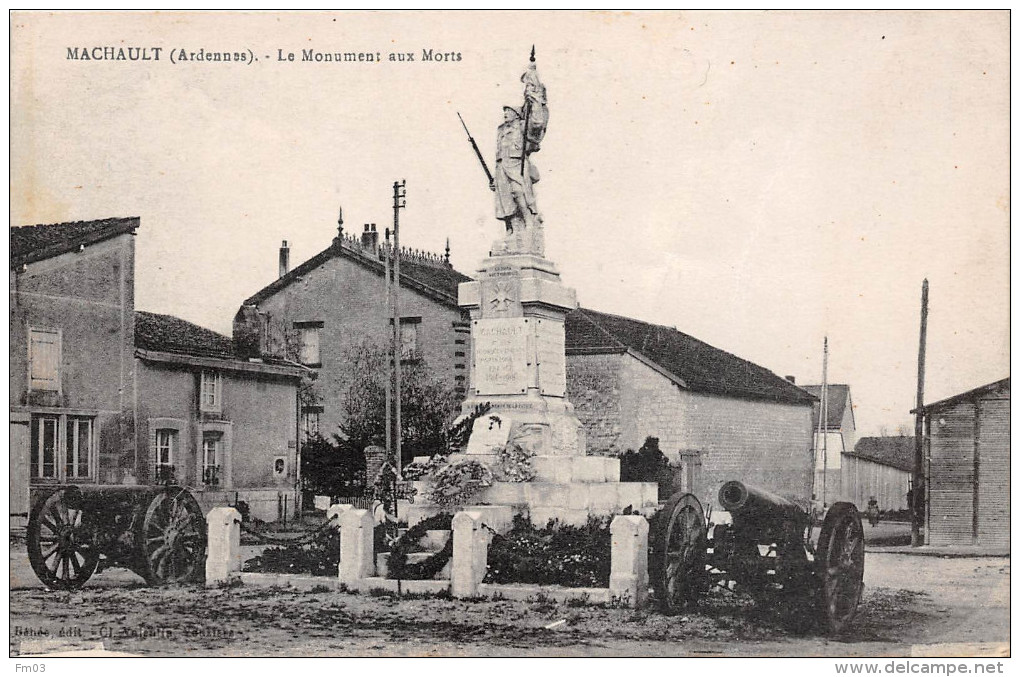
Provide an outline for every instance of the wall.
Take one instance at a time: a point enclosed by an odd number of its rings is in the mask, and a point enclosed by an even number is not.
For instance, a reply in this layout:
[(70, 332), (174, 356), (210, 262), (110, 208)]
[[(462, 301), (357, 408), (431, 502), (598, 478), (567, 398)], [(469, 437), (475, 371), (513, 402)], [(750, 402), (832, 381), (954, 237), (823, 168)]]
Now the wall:
[[(214, 414), (198, 412), (197, 395), (200, 368), (151, 362), (139, 359), (138, 444), (140, 451), (140, 464), (147, 480), (151, 481), (155, 464), (154, 448), (155, 428), (170, 425), (166, 420), (180, 421), (178, 457), (174, 459), (177, 480), (194, 490), (203, 507), (232, 502), (238, 491), (242, 500), (257, 501), (262, 509), (258, 517), (275, 519), (277, 494), (286, 494), (292, 511), (297, 496), (295, 490), (296, 475), (297, 379), (264, 374), (222, 371), (222, 412)], [(224, 479), (218, 487), (205, 487), (200, 483), (201, 441), (203, 429), (223, 431), (225, 439), (229, 434), (230, 454), (221, 464)], [(279, 456), (285, 457), (287, 472), (283, 478), (273, 474), (274, 461)]]
[(567, 355), (566, 363), (567, 398), (575, 406), (575, 413), (584, 428), (587, 440), (587, 454), (592, 455), (618, 455), (626, 450), (620, 446), (623, 429), (623, 418), (621, 414), (621, 376), (623, 355), (618, 354), (597, 355)]
[[(12, 416), (12, 433), (11, 466), (12, 482), (22, 485), (28, 484), (29, 467), (22, 461), (29, 458), (28, 422), (33, 412), (66, 413), (72, 410), (95, 416), (94, 433), (97, 456), (96, 481), (116, 484), (134, 479), (133, 351), (134, 333), (134, 235), (124, 234), (90, 245), (80, 252), (72, 252), (29, 264), (25, 270), (10, 271), (10, 381), (9, 398)], [(28, 327), (35, 326), (61, 330), (60, 393), (28, 393)], [(11, 504), (12, 513), (27, 512), (27, 506)], [(24, 503), (24, 493), (19, 492), (18, 504)]]
[(888, 511), (907, 510), (907, 493), (909, 489), (911, 473), (885, 465), (874, 463), (857, 457), (846, 455), (843, 459), (841, 474), (844, 499), (853, 502), (861, 511), (866, 510), (870, 496), (876, 497), (880, 510)]
[(589, 436), (588, 454), (616, 454), (627, 449), (637, 449), (648, 435), (658, 437), (662, 451), (673, 460), (692, 453), (701, 463), (695, 490), (699, 497), (715, 505), (718, 488), (727, 480), (738, 479), (777, 492), (807, 500), (811, 492), (812, 456), (811, 406), (772, 403), (693, 393), (682, 390), (665, 376), (630, 354), (620, 355), (568, 355), (568, 395)]
[[(325, 324), (320, 331), (320, 366), (314, 388), (323, 409), (320, 418), (320, 432), (328, 436), (337, 430), (342, 419), (340, 408), (348, 377), (342, 371), (342, 357), (345, 349), (368, 340), (380, 346), (389, 344), (392, 329), (386, 312), (384, 277), (345, 257), (333, 257), (259, 305), (260, 312), (269, 314), (274, 322), (281, 322), (290, 327), (295, 322), (321, 321)], [(419, 350), (435, 375), (446, 379), (451, 389), (467, 385), (467, 359), (469, 334), (454, 331), (454, 324), (462, 319), (460, 310), (447, 306), (406, 287), (400, 290), (401, 317), (422, 317), (417, 329)]]
[(970, 400), (928, 411), (930, 431), (929, 524), (928, 542), (934, 545), (979, 544), (1009, 547), (1009, 391), (1007, 387), (997, 392), (987, 392)]

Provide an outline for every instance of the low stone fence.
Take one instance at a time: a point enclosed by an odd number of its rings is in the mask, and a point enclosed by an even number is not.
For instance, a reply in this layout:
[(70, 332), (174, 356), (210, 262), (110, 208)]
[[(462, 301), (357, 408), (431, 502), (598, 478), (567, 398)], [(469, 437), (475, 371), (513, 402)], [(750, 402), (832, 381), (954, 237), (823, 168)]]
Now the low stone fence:
[(408, 594), (433, 594), (448, 593), (455, 598), (488, 598), (525, 599), (541, 596), (559, 601), (578, 599), (596, 603), (613, 602), (632, 607), (641, 607), (646, 603), (648, 592), (648, 521), (641, 515), (616, 515), (610, 526), (612, 539), (610, 584), (608, 588), (570, 588), (554, 586), (488, 584), (482, 582), (486, 574), (488, 547), (493, 533), (483, 524), (483, 513), (471, 510), (457, 512), (452, 521), (453, 550), (450, 580), (396, 580), (375, 576), (374, 536), (375, 520), (370, 511), (346, 505), (332, 505), (327, 512), (327, 519), (337, 515), (341, 536), (341, 554), (337, 579), (294, 575), (241, 573), (240, 540), (240, 514), (232, 508), (222, 507), (212, 509), (207, 517), (209, 545), (206, 566), (206, 586), (219, 586), (237, 579), (244, 583), (273, 586), (284, 585), (305, 589), (334, 586), (364, 592), (377, 589)]

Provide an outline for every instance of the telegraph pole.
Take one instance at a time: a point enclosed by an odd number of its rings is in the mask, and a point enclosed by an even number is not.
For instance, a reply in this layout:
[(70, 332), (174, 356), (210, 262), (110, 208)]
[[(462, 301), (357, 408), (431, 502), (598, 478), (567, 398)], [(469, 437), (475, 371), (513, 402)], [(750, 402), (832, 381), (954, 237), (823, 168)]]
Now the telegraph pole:
[[(391, 347), (387, 350), (385, 376), (385, 446), (387, 459), (392, 458), (392, 392), (393, 386), (392, 381), (393, 377), (392, 354), (392, 331), (391, 334)], [(385, 232), (385, 242), (383, 251), (384, 261), (385, 317), (392, 319), (393, 315), (390, 269), (390, 231), (388, 227)]]
[(918, 360), (917, 387), (915, 417), (915, 439), (914, 462), (912, 476), (911, 527), (911, 545), (915, 547), (923, 545), (920, 529), (921, 509), (921, 488), (924, 481), (923, 463), (924, 459), (924, 413), (922, 409), (924, 401), (925, 358), (928, 303), (928, 280), (924, 279), (922, 285), (920, 330)]
[(401, 363), (402, 351), (399, 297), (400, 281), (400, 261), (401, 255), (399, 241), (399, 217), (400, 209), (406, 208), (406, 180), (393, 183), (394, 241), (394, 255), (393, 263), (394, 275), (393, 298), (393, 326), (395, 385), (395, 469), (399, 479), (402, 467), (402, 455), (401, 444), (402, 440), (401, 413), (402, 406), (401, 397)]
[(822, 487), (822, 501), (823, 509), (827, 509), (827, 465), (828, 409), (827, 378), (828, 348), (827, 335), (823, 343), (823, 363), (822, 382), (819, 424), (819, 428), (822, 432), (822, 454), (823, 460)]

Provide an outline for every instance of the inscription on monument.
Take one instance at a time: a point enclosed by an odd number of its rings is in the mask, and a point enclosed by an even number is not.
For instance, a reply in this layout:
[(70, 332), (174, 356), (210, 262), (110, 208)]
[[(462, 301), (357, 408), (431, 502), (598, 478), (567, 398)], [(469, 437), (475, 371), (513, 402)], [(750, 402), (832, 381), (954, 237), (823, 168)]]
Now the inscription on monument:
[(475, 320), (472, 328), (473, 350), (473, 386), (479, 395), (519, 394), (525, 393), (528, 385), (528, 359), (527, 354), (528, 336), (528, 321), (524, 318), (495, 318)]
[(539, 319), (537, 327), (537, 352), (540, 392), (544, 395), (548, 395), (561, 397), (565, 395), (565, 332), (563, 323)]

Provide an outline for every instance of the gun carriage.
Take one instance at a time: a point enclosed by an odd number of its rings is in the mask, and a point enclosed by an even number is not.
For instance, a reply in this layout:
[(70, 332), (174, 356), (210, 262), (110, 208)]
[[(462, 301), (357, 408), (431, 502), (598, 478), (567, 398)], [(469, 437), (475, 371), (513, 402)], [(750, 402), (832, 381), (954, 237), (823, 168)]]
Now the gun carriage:
[(202, 510), (195, 498), (185, 488), (173, 486), (71, 485), (58, 487), (39, 499), (30, 514), (27, 536), (27, 546), (31, 566), (41, 581), (51, 589), (71, 590), (79, 588), (96, 572), (109, 567), (125, 567), (137, 573), (150, 585), (182, 583), (199, 579), (204, 573), (207, 532)]
[(827, 512), (816, 540), (812, 539), (814, 520), (811, 512), (782, 497), (734, 480), (723, 484), (717, 497), (720, 505), (731, 517), (730, 523), (711, 524), (696, 496), (688, 493), (675, 494), (651, 520), (649, 573), (659, 606), (665, 613), (676, 613), (694, 604), (714, 584), (730, 590), (747, 592), (759, 600), (779, 595), (785, 601), (803, 604), (817, 615), (818, 621), (830, 634), (840, 634), (854, 617), (863, 591), (864, 535), (859, 513), (852, 503), (837, 502)]

